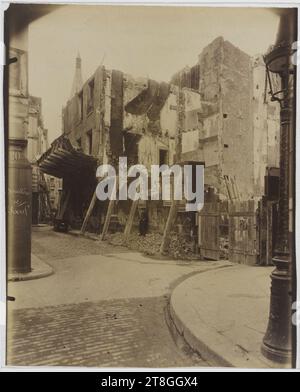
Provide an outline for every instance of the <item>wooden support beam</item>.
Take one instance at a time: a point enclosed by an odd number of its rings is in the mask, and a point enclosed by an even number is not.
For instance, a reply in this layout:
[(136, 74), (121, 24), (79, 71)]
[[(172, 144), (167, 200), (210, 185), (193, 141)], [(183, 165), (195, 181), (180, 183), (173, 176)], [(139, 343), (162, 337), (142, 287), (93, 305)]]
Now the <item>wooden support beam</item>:
[(174, 181), (174, 185), (172, 188), (172, 201), (167, 220), (161, 244), (159, 254), (163, 255), (168, 252), (170, 241), (170, 235), (171, 231), (174, 226), (179, 208), (180, 204), (179, 201), (174, 199), (174, 192), (176, 188), (176, 186), (182, 186), (181, 180), (179, 183), (179, 178), (177, 178), (177, 182), (175, 185), (175, 178)]
[[(111, 217), (115, 203), (116, 200), (110, 200), (109, 203), (107, 211), (105, 220), (102, 231), (100, 235), (100, 241), (102, 241), (104, 240), (108, 230), (110, 222)], [(118, 183), (118, 179), (117, 177), (114, 186), (113, 192), (114, 194)]]
[(232, 194), (230, 190), (229, 181), (229, 179), (227, 175), (224, 175), (224, 179), (226, 187), (227, 193), (228, 193), (228, 197), (230, 201), (231, 203), (233, 199), (232, 197)]
[(231, 179), (232, 189), (235, 196), (235, 199), (238, 201), (240, 201), (240, 197), (236, 181), (236, 179), (231, 177)]
[(238, 196), (236, 191), (234, 179), (231, 176), (230, 178), (231, 190), (235, 200), (238, 200)]
[[(185, 117), (184, 113), (186, 104), (185, 95), (180, 86), (179, 91), (177, 98), (177, 126), (175, 138), (175, 150), (174, 165), (177, 162), (181, 163), (182, 149), (182, 133), (185, 127)], [(163, 255), (168, 252), (170, 241), (170, 234), (176, 220), (178, 209), (179, 204), (177, 200), (174, 200), (174, 189), (173, 187), (172, 196), (172, 201), (167, 220), (161, 244), (159, 254)], [(179, 185), (182, 186), (182, 184)]]
[(115, 203), (115, 200), (110, 200), (109, 203), (104, 224), (100, 237), (100, 241), (102, 241), (104, 240), (106, 235), (108, 231), (109, 226), (111, 217)]
[(171, 230), (174, 225), (177, 214), (178, 206), (178, 201), (176, 200), (172, 200), (172, 203), (169, 212), (168, 217), (164, 231), (162, 242), (160, 248), (160, 254), (163, 255), (168, 251), (170, 240), (170, 234)]
[(126, 243), (128, 239), (131, 232), (132, 227), (134, 219), (135, 214), (139, 203), (139, 198), (138, 200), (134, 200), (132, 203), (129, 215), (125, 228), (124, 233), (124, 239)]
[(234, 181), (234, 186), (237, 197), (237, 200), (240, 201), (241, 199), (240, 193), (237, 185), (236, 178)]
[(93, 194), (91, 201), (86, 214), (81, 228), (80, 233), (81, 234), (83, 235), (85, 233), (88, 222), (91, 215), (97, 199), (96, 192), (96, 190)]

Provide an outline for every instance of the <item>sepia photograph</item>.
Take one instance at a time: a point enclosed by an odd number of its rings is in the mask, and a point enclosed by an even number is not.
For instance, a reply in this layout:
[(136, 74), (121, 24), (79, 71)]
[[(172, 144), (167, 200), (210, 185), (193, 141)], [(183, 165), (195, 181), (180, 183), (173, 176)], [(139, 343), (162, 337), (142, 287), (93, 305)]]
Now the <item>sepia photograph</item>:
[[(3, 160), (3, 227), (2, 282), (5, 287), (6, 331), (2, 338), (5, 368), (54, 367), (153, 369), (297, 369), (297, 329), (298, 319), (295, 220), (296, 171), (297, 67), (298, 8), (272, 5), (267, 7), (240, 5), (157, 5), (28, 3), (7, 3), (3, 21), (6, 56), (3, 83)], [(112, 375), (102, 386), (134, 388), (134, 380), (121, 385)], [(189, 385), (193, 380), (174, 380), (176, 386)]]

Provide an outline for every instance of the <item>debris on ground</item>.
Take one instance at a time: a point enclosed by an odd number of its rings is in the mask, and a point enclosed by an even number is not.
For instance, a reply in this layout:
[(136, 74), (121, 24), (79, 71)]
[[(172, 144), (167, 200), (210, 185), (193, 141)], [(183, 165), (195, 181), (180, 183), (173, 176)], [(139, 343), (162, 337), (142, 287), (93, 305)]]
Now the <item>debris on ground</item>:
[[(146, 255), (153, 256), (159, 254), (161, 244), (163, 236), (159, 233), (150, 233), (142, 236), (137, 233), (131, 233), (126, 243), (125, 242), (125, 238), (123, 233), (108, 234), (106, 238), (108, 242), (112, 245), (119, 246), (125, 246), (130, 249), (135, 251), (139, 251)], [(199, 255), (195, 253), (195, 243), (185, 234), (180, 234), (175, 232), (171, 233), (171, 237), (168, 254), (171, 258), (183, 260), (199, 260)]]
[(228, 237), (220, 237), (220, 258), (223, 259), (228, 259), (229, 255), (229, 241)]

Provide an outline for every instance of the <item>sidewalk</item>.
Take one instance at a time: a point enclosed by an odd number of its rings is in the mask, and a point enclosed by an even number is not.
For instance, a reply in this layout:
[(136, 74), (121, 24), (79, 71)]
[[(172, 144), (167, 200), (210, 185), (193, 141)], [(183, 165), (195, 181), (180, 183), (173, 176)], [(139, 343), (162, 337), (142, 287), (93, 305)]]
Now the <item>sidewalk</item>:
[(12, 273), (8, 274), (8, 281), (11, 282), (24, 281), (37, 279), (47, 277), (53, 274), (54, 272), (52, 267), (48, 264), (43, 261), (35, 255), (31, 253), (31, 271), (27, 273)]
[[(54, 306), (92, 301), (97, 301), (132, 298), (157, 297), (170, 294), (173, 288), (180, 282), (195, 273), (204, 272), (230, 264), (225, 261), (203, 262), (182, 262), (174, 260), (157, 260), (144, 256), (137, 252), (118, 253), (86, 255), (81, 255), (60, 259), (52, 259), (48, 261), (55, 273), (43, 279), (37, 279), (29, 281), (9, 282), (8, 289), (8, 295), (15, 297), (15, 301), (9, 303), (9, 309), (17, 309)], [(94, 243), (87, 239), (88, 243)]]
[(244, 368), (267, 368), (280, 366), (270, 362), (261, 355), (260, 350), (261, 343), (267, 327), (269, 311), (270, 291), (270, 275), (274, 267), (253, 267), (241, 265), (236, 265), (229, 268), (218, 269), (195, 275), (185, 280), (175, 288), (171, 296), (170, 311), (172, 319), (179, 333), (183, 335), (192, 348), (199, 352), (205, 360), (225, 366)]

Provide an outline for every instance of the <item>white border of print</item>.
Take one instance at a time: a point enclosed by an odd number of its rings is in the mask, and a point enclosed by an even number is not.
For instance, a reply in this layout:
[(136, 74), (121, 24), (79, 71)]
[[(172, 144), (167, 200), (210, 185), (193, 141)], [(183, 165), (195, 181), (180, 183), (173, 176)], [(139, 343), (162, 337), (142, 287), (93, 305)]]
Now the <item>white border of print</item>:
[[(0, 266), (0, 371), (19, 371), (23, 372), (30, 371), (39, 371), (57, 372), (74, 371), (78, 372), (78, 368), (64, 367), (5, 367), (5, 334), (6, 328), (5, 324), (6, 316), (6, 282), (5, 278), (6, 274), (6, 253), (5, 245), (6, 241), (5, 200), (4, 155), (4, 139), (2, 134), (0, 140), (0, 155), (1, 159), (0, 168), (0, 258), (1, 261)], [(250, 2), (232, 0), (231, 2), (221, 1), (213, 1), (190, 0), (185, 2), (181, 1), (170, 1), (166, 0), (154, 1), (149, 0), (144, 2), (138, 0), (124, 1), (120, 0), (116, 1), (85, 1), (75, 0), (71, 1), (63, 0), (50, 1), (36, 0), (14, 0), (14, 3), (43, 4), (43, 3), (60, 4), (84, 4), (127, 5), (183, 6), (230, 7), (297, 7), (299, 14), (300, 0), (292, 1), (284, 0), (280, 2), (255, 0)], [(0, 60), (2, 66), (5, 62), (4, 58), (3, 27), (4, 10), (8, 7), (9, 2), (0, 0), (0, 10), (1, 14), (0, 19), (0, 41), (1, 45), (0, 50)], [(111, 372), (117, 371), (138, 372), (146, 371), (144, 368), (108, 368), (104, 369), (98, 368), (84, 368), (79, 371), (94, 372), (102, 371)], [(299, 239), (300, 227), (300, 214), (299, 203), (296, 196), (296, 218), (295, 237)], [(300, 183), (299, 179), (300, 167), (300, 159), (299, 154), (296, 157), (296, 195), (300, 194)], [(232, 371), (236, 372), (243, 371), (266, 371), (263, 369), (254, 370), (248, 369), (234, 369), (218, 368), (221, 372)], [(297, 339), (297, 368), (300, 368), (300, 339)], [(0, 101), (1, 107), (0, 117), (2, 131), (3, 129), (3, 98), (1, 93)], [(300, 101), (298, 98), (297, 103), (297, 114), (296, 127), (300, 122)], [(300, 138), (299, 131), (296, 135), (296, 151), (300, 151)], [(216, 368), (208, 368), (202, 369), (193, 368), (193, 371), (197, 371), (214, 372)], [(300, 282), (300, 263), (298, 259), (297, 264), (297, 282)], [(191, 371), (191, 369), (185, 368), (173, 368), (174, 372), (180, 372)], [(300, 80), (300, 72), (298, 67), (297, 72), (297, 94), (299, 90)], [(300, 250), (300, 244), (296, 240), (296, 255), (298, 255)], [(1, 67), (0, 74), (1, 83), (3, 87), (3, 67)], [(160, 368), (150, 370), (157, 372), (162, 372), (166, 369)], [(300, 303), (299, 283), (298, 287), (297, 298)], [(269, 372), (278, 372), (278, 369), (270, 369)], [(292, 369), (281, 370), (288, 372), (296, 371)], [(300, 336), (298, 325), (297, 336)], [(299, 27), (300, 23), (298, 25), (298, 37), (300, 31)]]

